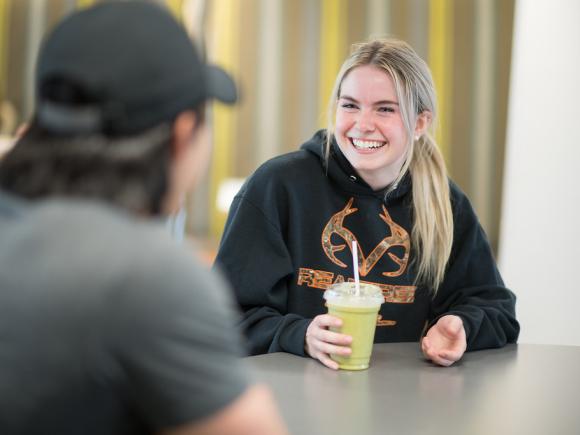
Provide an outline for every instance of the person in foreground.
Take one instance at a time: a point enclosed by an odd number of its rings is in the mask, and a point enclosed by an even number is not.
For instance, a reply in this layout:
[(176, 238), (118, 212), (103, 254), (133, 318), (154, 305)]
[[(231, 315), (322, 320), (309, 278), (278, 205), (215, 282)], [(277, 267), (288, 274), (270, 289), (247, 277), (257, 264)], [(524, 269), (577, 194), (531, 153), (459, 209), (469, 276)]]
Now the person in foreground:
[(374, 342), (420, 341), (425, 358), (446, 367), (461, 359), (465, 351), (496, 347), (518, 340), (519, 325), (515, 317), (515, 295), (505, 288), (493, 258), (488, 241), (466, 196), (448, 178), (444, 162), (431, 133), (436, 117), (436, 97), (429, 67), (404, 41), (376, 40), (356, 45), (338, 73), (329, 107), (328, 129), (319, 131), (298, 151), (269, 160), (249, 178), (232, 203), (216, 262), (232, 283), (243, 312), (242, 326), (253, 354), (282, 351), (313, 357), (334, 370), (339, 366), (328, 354), (350, 355), (351, 337), (328, 330), (340, 326), (340, 319), (326, 314), (322, 293), (330, 284), (353, 279), (351, 243), (357, 240), (360, 280), (381, 286), (385, 301), (380, 312)]
[[(0, 434), (283, 434), (287, 433), (267, 388), (254, 383), (244, 367), (231, 297), (220, 278), (197, 264), (189, 251), (170, 240), (160, 217), (177, 209), (183, 196), (200, 175), (207, 160), (209, 144), (204, 135), (204, 110), (207, 99), (214, 97), (231, 104), (237, 97), (234, 84), (225, 72), (202, 63), (186, 33), (166, 11), (150, 2), (110, 2), (73, 14), (60, 23), (44, 43), (37, 66), (37, 107), (29, 129), (0, 164), (0, 275)], [(28, 198), (61, 197), (35, 201)]]

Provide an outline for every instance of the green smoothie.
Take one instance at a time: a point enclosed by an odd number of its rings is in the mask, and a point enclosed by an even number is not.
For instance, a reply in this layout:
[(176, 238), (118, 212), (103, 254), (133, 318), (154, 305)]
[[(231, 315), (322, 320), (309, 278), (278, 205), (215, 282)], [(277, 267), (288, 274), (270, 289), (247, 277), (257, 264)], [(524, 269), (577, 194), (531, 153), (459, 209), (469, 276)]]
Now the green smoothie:
[(340, 368), (346, 370), (363, 370), (368, 368), (373, 344), (379, 306), (385, 301), (379, 286), (360, 283), (360, 294), (356, 293), (355, 283), (340, 283), (332, 286), (325, 292), (324, 296), (327, 301), (328, 313), (343, 320), (343, 327), (330, 330), (352, 336), (351, 355), (347, 356), (331, 355), (332, 359), (338, 363)]

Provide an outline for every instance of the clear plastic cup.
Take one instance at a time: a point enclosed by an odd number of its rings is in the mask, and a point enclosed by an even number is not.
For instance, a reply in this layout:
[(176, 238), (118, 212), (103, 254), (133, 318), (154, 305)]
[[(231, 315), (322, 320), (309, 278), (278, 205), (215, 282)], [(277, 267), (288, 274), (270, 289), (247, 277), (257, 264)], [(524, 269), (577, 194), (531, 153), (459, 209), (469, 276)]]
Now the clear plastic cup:
[(345, 356), (331, 354), (331, 358), (339, 364), (339, 368), (346, 370), (363, 370), (368, 368), (371, 355), (377, 321), (378, 311), (384, 299), (381, 289), (375, 285), (360, 283), (360, 295), (356, 294), (356, 285), (352, 282), (346, 282), (331, 285), (324, 293), (328, 308), (328, 314), (342, 319), (342, 328), (330, 328), (333, 331), (352, 336), (351, 355)]

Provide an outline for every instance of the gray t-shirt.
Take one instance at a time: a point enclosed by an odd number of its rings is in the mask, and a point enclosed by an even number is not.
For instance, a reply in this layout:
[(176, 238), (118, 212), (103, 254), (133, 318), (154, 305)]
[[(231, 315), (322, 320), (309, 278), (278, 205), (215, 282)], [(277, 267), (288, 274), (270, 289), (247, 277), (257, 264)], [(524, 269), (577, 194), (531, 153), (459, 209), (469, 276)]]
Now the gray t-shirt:
[(20, 203), (0, 193), (0, 433), (110, 434), (145, 433), (198, 420), (213, 414), (236, 399), (247, 387), (248, 381), (240, 354), (240, 338), (234, 327), (237, 316), (221, 279), (196, 263), (187, 247), (174, 244), (161, 224), (136, 219), (102, 205), (68, 201), (48, 201), (37, 206)]

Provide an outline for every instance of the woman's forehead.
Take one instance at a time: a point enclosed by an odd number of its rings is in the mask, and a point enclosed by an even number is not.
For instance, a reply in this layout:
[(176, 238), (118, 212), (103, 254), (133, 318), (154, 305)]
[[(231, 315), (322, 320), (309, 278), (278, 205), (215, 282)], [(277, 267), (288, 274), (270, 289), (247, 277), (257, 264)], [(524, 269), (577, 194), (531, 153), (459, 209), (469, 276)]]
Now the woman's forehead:
[(339, 98), (348, 97), (355, 100), (362, 99), (375, 102), (380, 101), (386, 101), (397, 102), (397, 95), (393, 80), (388, 73), (376, 66), (372, 65), (363, 65), (351, 69), (345, 76), (342, 81)]

